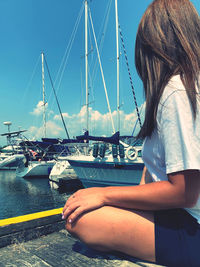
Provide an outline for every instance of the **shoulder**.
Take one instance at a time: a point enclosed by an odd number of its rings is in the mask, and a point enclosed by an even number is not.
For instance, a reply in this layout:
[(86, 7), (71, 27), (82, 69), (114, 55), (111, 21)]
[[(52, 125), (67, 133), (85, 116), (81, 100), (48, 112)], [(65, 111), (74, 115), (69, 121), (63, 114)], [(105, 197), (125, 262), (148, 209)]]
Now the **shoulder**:
[(174, 76), (170, 79), (163, 92), (160, 102), (160, 104), (166, 104), (164, 103), (168, 102), (173, 99), (177, 99), (178, 100), (181, 95), (182, 97), (180, 98), (187, 98), (187, 94), (184, 86), (181, 80), (180, 75), (175, 75), (177, 76)]
[[(187, 95), (187, 93), (179, 75), (176, 76), (173, 76), (168, 83), (165, 88), (159, 104), (158, 107), (157, 118), (157, 122), (158, 124), (162, 124), (164, 123), (166, 128), (166, 122), (173, 124), (171, 125), (178, 124), (182, 124), (188, 120), (190, 127), (192, 122), (193, 123), (194, 123), (193, 118), (193, 113), (191, 104)], [(199, 114), (199, 110), (198, 108), (198, 112)]]
[(170, 116), (171, 118), (176, 117), (177, 114), (180, 114), (182, 116), (186, 116), (191, 119), (192, 119), (193, 115), (191, 103), (190, 102), (185, 88), (183, 84), (179, 75), (176, 75), (171, 78), (165, 88), (160, 100), (158, 107), (158, 117), (157, 117), (159, 120), (159, 117), (164, 115), (168, 117)]

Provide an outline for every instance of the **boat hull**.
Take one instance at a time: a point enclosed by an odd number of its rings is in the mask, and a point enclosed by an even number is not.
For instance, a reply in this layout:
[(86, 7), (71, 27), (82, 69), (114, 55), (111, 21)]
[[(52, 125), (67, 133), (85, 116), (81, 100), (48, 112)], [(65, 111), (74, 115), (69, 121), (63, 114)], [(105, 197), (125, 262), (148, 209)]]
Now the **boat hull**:
[(27, 167), (23, 166), (19, 166), (16, 171), (16, 176), (25, 178), (28, 177), (48, 177), (55, 163), (54, 159), (53, 161), (48, 161), (34, 162), (29, 162), (29, 164)]
[(11, 169), (15, 170), (19, 164), (19, 162), (24, 162), (25, 160), (25, 158), (23, 154), (16, 154), (14, 155), (6, 156), (1, 158), (0, 163), (0, 169), (3, 170), (13, 170)]
[(74, 170), (71, 166), (68, 161), (64, 160), (66, 161), (57, 161), (53, 167), (49, 176), (49, 178), (53, 181), (57, 181), (62, 178), (69, 177), (74, 178), (72, 177), (77, 177), (77, 176)]
[(107, 161), (103, 159), (83, 160), (75, 159), (77, 160), (67, 159), (75, 171), (78, 177), (81, 181), (84, 187), (102, 186), (126, 186), (135, 185), (139, 184), (144, 166), (144, 164), (142, 161), (138, 162), (133, 162), (126, 160), (120, 159), (122, 160), (117, 160)]
[(53, 167), (50, 173), (49, 178), (50, 184), (52, 188), (56, 189), (60, 187), (64, 182), (73, 181), (71, 180), (77, 179), (77, 177), (76, 173), (67, 160), (60, 160), (56, 162), (56, 163)]

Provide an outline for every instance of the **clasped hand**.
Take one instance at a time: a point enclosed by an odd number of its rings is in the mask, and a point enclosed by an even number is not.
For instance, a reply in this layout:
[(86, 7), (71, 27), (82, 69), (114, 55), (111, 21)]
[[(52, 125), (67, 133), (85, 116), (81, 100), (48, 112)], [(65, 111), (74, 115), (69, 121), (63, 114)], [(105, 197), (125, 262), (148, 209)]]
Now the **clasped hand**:
[(104, 194), (104, 188), (95, 187), (91, 188), (83, 189), (79, 190), (69, 197), (63, 209), (62, 218), (68, 220), (69, 223), (73, 223), (79, 216), (88, 211), (90, 211), (101, 207), (105, 205)]

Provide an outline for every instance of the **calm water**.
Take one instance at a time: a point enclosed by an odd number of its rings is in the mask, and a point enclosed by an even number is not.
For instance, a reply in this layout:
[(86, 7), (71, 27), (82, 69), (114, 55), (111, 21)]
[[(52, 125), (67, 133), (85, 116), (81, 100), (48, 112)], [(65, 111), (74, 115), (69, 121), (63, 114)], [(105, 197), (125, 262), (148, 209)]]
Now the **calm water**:
[(15, 176), (15, 171), (4, 171), (0, 170), (0, 219), (3, 219), (22, 215), (52, 209), (63, 207), (69, 194), (63, 193), (59, 193), (59, 190), (51, 189), (48, 178), (34, 178), (26, 179), (20, 178)]

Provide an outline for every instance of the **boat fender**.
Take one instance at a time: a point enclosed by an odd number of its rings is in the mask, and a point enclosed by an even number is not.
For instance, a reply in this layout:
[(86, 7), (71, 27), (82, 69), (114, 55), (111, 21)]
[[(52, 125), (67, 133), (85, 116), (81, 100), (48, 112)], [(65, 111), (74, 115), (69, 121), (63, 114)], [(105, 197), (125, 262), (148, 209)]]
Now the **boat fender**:
[(138, 152), (133, 146), (129, 146), (126, 151), (125, 153), (127, 158), (131, 160), (136, 160), (137, 156), (138, 156)]
[(97, 158), (98, 154), (99, 146), (97, 143), (93, 145), (93, 157)]
[(117, 158), (118, 153), (117, 149), (117, 145), (113, 144), (112, 147), (112, 152), (113, 158)]
[(121, 144), (119, 144), (119, 154), (120, 158), (124, 158), (125, 157), (124, 146)]
[(99, 152), (99, 156), (102, 158), (104, 158), (105, 154), (106, 146), (105, 144), (101, 144), (100, 147)]

